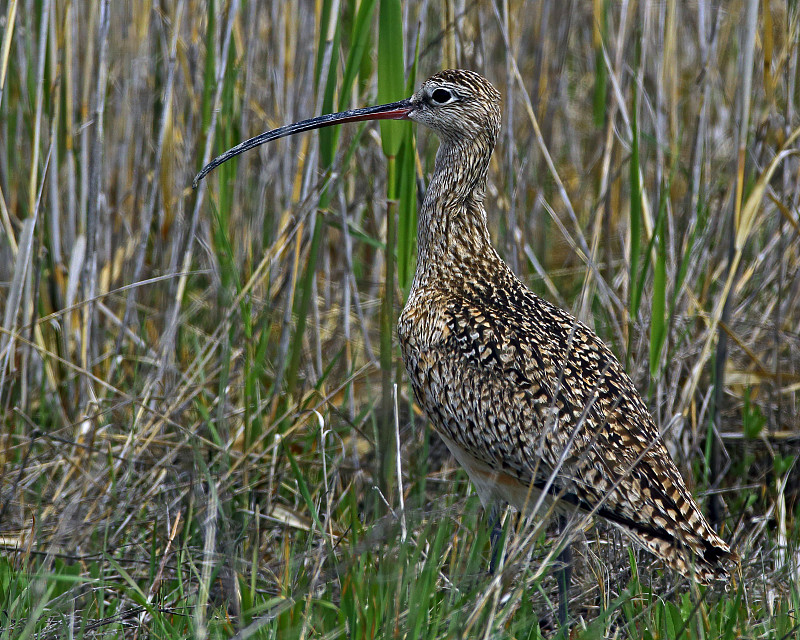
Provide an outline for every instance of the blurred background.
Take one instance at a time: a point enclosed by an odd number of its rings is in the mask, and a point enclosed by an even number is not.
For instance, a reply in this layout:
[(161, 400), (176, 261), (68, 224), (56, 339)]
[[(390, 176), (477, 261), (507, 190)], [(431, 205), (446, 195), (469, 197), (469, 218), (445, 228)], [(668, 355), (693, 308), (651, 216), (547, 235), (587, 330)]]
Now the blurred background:
[[(502, 135), (492, 161), (486, 206), (497, 251), (536, 293), (572, 312), (607, 341), (641, 391), (678, 465), (713, 522), (746, 560), (734, 584), (698, 593), (602, 525), (580, 532), (572, 611), (583, 623), (573, 633), (643, 637), (644, 629), (663, 626), (665, 637), (735, 637), (755, 629), (780, 635), (797, 629), (798, 449), (800, 438), (800, 163), (798, 159), (800, 10), (796, 2), (447, 1), (442, 3), (367, 0), (270, 2), (169, 0), (147, 3), (6, 0), (0, 7), (0, 502), (0, 637), (129, 635), (243, 637), (534, 637), (552, 627), (554, 583), (546, 566), (554, 537), (543, 530), (493, 583), (486, 575), (489, 536), (476, 496), (410, 396), (396, 342), (394, 323), (410, 287), (415, 261), (416, 209), (432, 169), (437, 139), (411, 123), (351, 125), (281, 140), (228, 162), (193, 190), (192, 178), (207, 161), (245, 138), (314, 115), (402, 99), (440, 68), (463, 67), (483, 73), (504, 95)], [(520, 523), (508, 514), (509, 546), (524, 539)]]

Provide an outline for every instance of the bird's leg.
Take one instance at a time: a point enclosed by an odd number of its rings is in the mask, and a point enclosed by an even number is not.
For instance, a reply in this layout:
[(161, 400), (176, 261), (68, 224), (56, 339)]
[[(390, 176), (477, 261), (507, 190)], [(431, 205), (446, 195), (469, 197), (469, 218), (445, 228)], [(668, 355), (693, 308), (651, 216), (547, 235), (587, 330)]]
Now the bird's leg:
[[(558, 619), (559, 625), (566, 635), (568, 616), (568, 594), (572, 571), (572, 559), (571, 544), (568, 540), (565, 545), (557, 557), (557, 567), (555, 576), (557, 581), (559, 598), (558, 607)], [(559, 535), (565, 533), (567, 526), (567, 518), (564, 516), (560, 516), (558, 522)]]
[(491, 557), (490, 555), (489, 573), (494, 574), (500, 562), (502, 551), (502, 538), (503, 530), (501, 522), (503, 509), (500, 501), (493, 501), (488, 513), (488, 523), (490, 527)]

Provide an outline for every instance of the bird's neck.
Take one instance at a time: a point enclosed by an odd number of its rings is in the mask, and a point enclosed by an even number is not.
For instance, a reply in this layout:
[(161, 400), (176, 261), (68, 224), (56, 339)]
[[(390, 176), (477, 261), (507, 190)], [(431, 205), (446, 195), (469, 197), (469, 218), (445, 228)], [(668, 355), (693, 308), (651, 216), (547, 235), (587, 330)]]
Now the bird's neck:
[(492, 140), (461, 140), (452, 142), (444, 140), (441, 145), (436, 156), (435, 169), (419, 214), (418, 223), (418, 250), (415, 283), (439, 270), (456, 267), (475, 258), (496, 255), (490, 240), (484, 203), (489, 161), (494, 145)]

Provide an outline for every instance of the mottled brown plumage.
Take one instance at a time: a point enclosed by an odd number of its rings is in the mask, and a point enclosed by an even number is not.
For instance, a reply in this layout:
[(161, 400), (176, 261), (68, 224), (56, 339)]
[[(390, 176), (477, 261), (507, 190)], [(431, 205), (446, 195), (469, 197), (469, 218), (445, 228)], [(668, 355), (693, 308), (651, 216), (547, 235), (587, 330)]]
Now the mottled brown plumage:
[[(734, 554), (709, 526), (672, 461), (644, 403), (614, 355), (591, 330), (564, 311), (533, 294), (512, 272), (491, 245), (483, 202), (489, 161), (500, 129), (500, 95), (489, 82), (474, 72), (451, 70), (438, 73), (426, 81), (412, 99), (418, 106), (408, 116), (438, 132), (441, 142), (433, 175), (419, 217), (417, 268), (410, 295), (400, 318), (398, 330), (403, 357), (417, 400), (474, 483), (484, 505), (500, 498), (522, 510), (530, 510), (553, 472), (555, 477), (547, 493), (560, 496), (562, 504), (597, 514), (622, 527), (632, 538), (686, 576), (693, 571), (701, 583), (725, 575)], [(452, 95), (449, 102), (439, 105), (434, 97), (442, 89)]]
[(484, 505), (503, 499), (522, 511), (530, 511), (540, 491), (579, 511), (598, 514), (625, 530), (631, 537), (684, 575), (695, 574), (701, 583), (725, 575), (736, 556), (707, 523), (666, 450), (648, 410), (614, 355), (590, 329), (567, 313), (533, 294), (512, 272), (490, 244), (484, 200), (488, 166), (500, 128), (500, 95), (489, 82), (475, 72), (447, 69), (429, 78), (411, 98), (395, 103), (323, 116), (270, 131), (244, 142), (215, 159), (198, 174), (195, 184), (220, 163), (260, 144), (295, 133), (344, 122), (407, 117), (434, 130), (441, 139), (433, 175), (419, 216), (417, 267), (410, 296), (399, 320), (398, 332), (404, 360), (416, 398), (445, 442), (472, 479)]

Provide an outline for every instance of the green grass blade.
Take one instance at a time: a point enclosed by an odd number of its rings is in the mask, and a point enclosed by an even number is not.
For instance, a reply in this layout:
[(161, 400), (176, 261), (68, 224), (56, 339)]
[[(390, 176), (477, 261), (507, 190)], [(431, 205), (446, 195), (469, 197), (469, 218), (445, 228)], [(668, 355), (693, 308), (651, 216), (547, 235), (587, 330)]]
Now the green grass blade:
[[(331, 35), (330, 41), (324, 41), (323, 46), (330, 49), (329, 62), (327, 69), (321, 112), (330, 113), (335, 111), (335, 103), (337, 72), (337, 63), (340, 47), (341, 31), (338, 13), (330, 16), (330, 22), (322, 24), (326, 25), (323, 30)], [(319, 130), (320, 167), (325, 170), (332, 165), (334, 160), (341, 127), (328, 127)], [(321, 204), (321, 208), (327, 206), (328, 196), (326, 191), (323, 195), (325, 202)], [(324, 66), (325, 56), (320, 63)], [(325, 71), (320, 69), (320, 73)]]
[(353, 86), (358, 73), (362, 66), (367, 51), (371, 33), (371, 26), (376, 0), (365, 0), (359, 5), (353, 26), (350, 47), (345, 65), (339, 100), (339, 110), (346, 110), (349, 106)]
[[(312, 283), (316, 275), (316, 267), (323, 238), (324, 220), (321, 215), (315, 214), (313, 231), (306, 266), (301, 285), (299, 299), (296, 303), (296, 312), (297, 322), (291, 348), (291, 354), (286, 375), (286, 388), (289, 396), (294, 393), (303, 349), (303, 341), (309, 313), (313, 288)], [(330, 48), (329, 65), (326, 74), (322, 109), (323, 113), (333, 112), (336, 81), (336, 68), (335, 61), (338, 56), (340, 34), (339, 15), (332, 12), (331, 3), (327, 2), (323, 6), (322, 24), (320, 40), (320, 51)], [(338, 126), (319, 130), (320, 165), (323, 170), (328, 168), (333, 163), (338, 135)], [(326, 188), (320, 196), (318, 210), (326, 209), (331, 197)], [(326, 57), (322, 55), (318, 58), (317, 79), (321, 80)]]
[(654, 270), (653, 290), (651, 308), (650, 331), (650, 370), (651, 378), (655, 378), (661, 364), (661, 355), (666, 335), (665, 329), (666, 325), (665, 311), (666, 307), (666, 245), (665, 230), (666, 208), (666, 193), (668, 186), (662, 189), (661, 205), (657, 225), (655, 231), (655, 244), (656, 252)]
[[(417, 210), (416, 147), (413, 127), (405, 127), (402, 134), (402, 144), (398, 161), (398, 181), (399, 185), (397, 263), (398, 279), (399, 288), (404, 292), (404, 299), (408, 294), (412, 281), (416, 251)], [(406, 87), (406, 94), (411, 95), (416, 85), (416, 76), (419, 53), (419, 38), (415, 46), (415, 56)]]
[[(379, 14), (378, 69), (378, 103), (387, 103), (399, 100), (404, 97), (405, 84), (404, 79), (404, 55), (401, 5), (399, 0), (381, 0)], [(386, 157), (393, 157), (397, 155), (401, 144), (403, 123), (391, 120), (381, 120), (380, 126), (383, 149)], [(390, 193), (389, 197), (396, 197), (395, 193)]]
[(634, 85), (633, 92), (633, 103), (631, 109), (631, 123), (632, 131), (631, 154), (629, 166), (630, 198), (630, 275), (629, 279), (630, 293), (630, 314), (631, 322), (634, 322), (639, 310), (641, 291), (635, 286), (637, 282), (641, 248), (642, 210), (642, 191), (640, 179), (639, 132), (637, 117), (638, 92)]
[[(395, 284), (398, 186), (396, 160), (402, 138), (403, 122), (382, 119), (380, 127), (383, 151), (387, 159), (387, 210), (385, 264), (386, 273), (384, 295), (380, 317), (380, 354), (382, 399), (380, 417), (378, 423), (378, 439), (377, 474), (384, 494), (389, 500), (391, 495), (394, 442), (393, 408), (392, 395), (394, 355), (393, 351), (394, 317), (393, 306)], [(387, 103), (402, 99), (404, 92), (404, 56), (401, 7), (399, 0), (381, 0), (379, 14), (378, 71), (378, 103)]]
[(283, 451), (290, 463), (291, 468), (298, 486), (301, 495), (320, 533), (324, 535), (325, 529), (319, 517), (317, 509), (306, 481), (295, 458), (288, 447), (284, 443)]
[(51, 582), (43, 593), (38, 594), (39, 597), (34, 607), (29, 613), (27, 622), (21, 633), (18, 637), (18, 640), (26, 640), (34, 634), (37, 625), (38, 624), (56, 586), (56, 582)]

